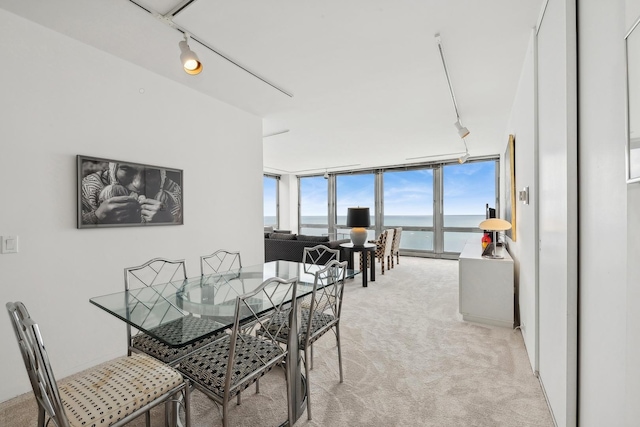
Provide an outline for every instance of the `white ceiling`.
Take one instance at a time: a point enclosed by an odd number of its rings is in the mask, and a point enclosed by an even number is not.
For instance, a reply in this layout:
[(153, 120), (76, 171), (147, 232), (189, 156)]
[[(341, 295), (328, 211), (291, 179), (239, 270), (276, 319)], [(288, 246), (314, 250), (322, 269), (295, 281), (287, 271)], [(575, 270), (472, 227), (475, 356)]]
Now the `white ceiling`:
[[(0, 7), (169, 78), (263, 118), (264, 136), (287, 130), (289, 132), (264, 138), (264, 167), (267, 172), (309, 173), (412, 163), (436, 159), (439, 154), (450, 158), (465, 148), (453, 125), (456, 117), (434, 34), (440, 34), (460, 116), (472, 133), (467, 139), (471, 157), (504, 153), (507, 142), (506, 127), (529, 40), (544, 0), (273, 0), (269, 1), (229, 0), (135, 0), (147, 11), (128, 0), (0, 0)], [(166, 15), (182, 2), (189, 4), (171, 19), (174, 25), (274, 86), (268, 84), (193, 40), (189, 43), (204, 65), (203, 73), (190, 77), (180, 68), (178, 43), (183, 35), (155, 15)]]

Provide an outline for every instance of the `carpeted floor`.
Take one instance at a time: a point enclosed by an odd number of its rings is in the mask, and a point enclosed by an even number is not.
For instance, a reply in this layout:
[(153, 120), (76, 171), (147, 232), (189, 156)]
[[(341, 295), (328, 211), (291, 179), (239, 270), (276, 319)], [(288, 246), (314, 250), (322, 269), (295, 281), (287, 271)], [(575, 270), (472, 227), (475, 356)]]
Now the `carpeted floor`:
[[(341, 324), (344, 376), (344, 383), (339, 383), (336, 346), (333, 334), (325, 335), (315, 346), (314, 368), (311, 374), (311, 399), (313, 420), (308, 421), (306, 411), (295, 426), (386, 426), (469, 426), (529, 426), (552, 427), (553, 423), (537, 378), (533, 375), (519, 331), (463, 322), (458, 311), (458, 261), (401, 257), (399, 265), (382, 275), (378, 266), (376, 281), (362, 289), (360, 277), (347, 282)], [(275, 370), (261, 380), (261, 394), (254, 394), (251, 387), (243, 395), (243, 404), (231, 406), (229, 426), (275, 426), (286, 419), (285, 379), (282, 370)], [(36, 426), (37, 414), (33, 397), (30, 393), (0, 404), (0, 426)], [(221, 414), (214, 404), (198, 392), (193, 392), (192, 426), (221, 426)], [(153, 419), (153, 426), (163, 426), (162, 410), (156, 410)], [(129, 425), (144, 426), (142, 417)]]

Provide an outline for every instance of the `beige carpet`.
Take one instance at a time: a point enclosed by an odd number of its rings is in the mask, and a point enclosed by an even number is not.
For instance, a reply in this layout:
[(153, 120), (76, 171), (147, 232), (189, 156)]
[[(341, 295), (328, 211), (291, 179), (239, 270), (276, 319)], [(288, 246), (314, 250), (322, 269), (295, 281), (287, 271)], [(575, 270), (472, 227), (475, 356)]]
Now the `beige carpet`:
[[(401, 257), (401, 264), (381, 276), (378, 264), (377, 281), (362, 289), (360, 277), (347, 282), (341, 324), (345, 383), (339, 384), (336, 345), (332, 334), (324, 337), (315, 345), (315, 362), (311, 377), (312, 421), (308, 421), (305, 411), (296, 426), (535, 426), (552, 427), (553, 423), (538, 381), (531, 371), (520, 332), (464, 322), (458, 312), (458, 262), (454, 261)], [(261, 380), (261, 393), (256, 395), (252, 387), (244, 393), (242, 406), (232, 405), (229, 426), (264, 426), (277, 425), (286, 418), (285, 375), (279, 370), (269, 374)], [(36, 426), (37, 415), (32, 394), (27, 394), (0, 404), (0, 426)], [(215, 405), (198, 392), (193, 392), (193, 427), (221, 425), (221, 417)], [(154, 411), (153, 426), (163, 426), (162, 411)], [(130, 426), (144, 426), (144, 420), (139, 418)]]

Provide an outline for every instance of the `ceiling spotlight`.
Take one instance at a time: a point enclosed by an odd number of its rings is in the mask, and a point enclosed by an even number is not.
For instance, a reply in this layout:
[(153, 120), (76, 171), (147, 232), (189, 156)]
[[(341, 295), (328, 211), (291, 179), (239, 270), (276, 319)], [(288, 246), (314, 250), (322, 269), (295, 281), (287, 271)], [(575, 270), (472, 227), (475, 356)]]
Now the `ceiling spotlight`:
[(469, 159), (470, 155), (467, 151), (464, 155), (457, 159), (459, 164), (463, 164)]
[(465, 127), (461, 125), (460, 120), (457, 120), (454, 124), (457, 130), (460, 137), (463, 138), (464, 138), (469, 135), (470, 131)]
[(179, 42), (179, 46), (181, 51), (180, 59), (183, 65), (185, 72), (189, 74), (194, 75), (198, 74), (202, 71), (203, 67), (196, 54), (189, 48), (188, 42), (189, 36), (186, 34), (184, 34), (184, 40)]
[(329, 174), (328, 171), (325, 171), (324, 176), (323, 174), (324, 179), (328, 179), (329, 178)]

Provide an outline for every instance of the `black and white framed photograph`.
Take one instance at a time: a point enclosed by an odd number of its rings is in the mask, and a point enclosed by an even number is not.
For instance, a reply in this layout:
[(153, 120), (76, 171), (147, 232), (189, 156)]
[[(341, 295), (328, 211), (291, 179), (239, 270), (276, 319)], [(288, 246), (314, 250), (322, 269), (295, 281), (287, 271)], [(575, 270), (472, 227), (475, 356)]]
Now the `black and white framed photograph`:
[(165, 225), (183, 225), (183, 170), (116, 160), (77, 155), (78, 204), (77, 219), (78, 228)]

